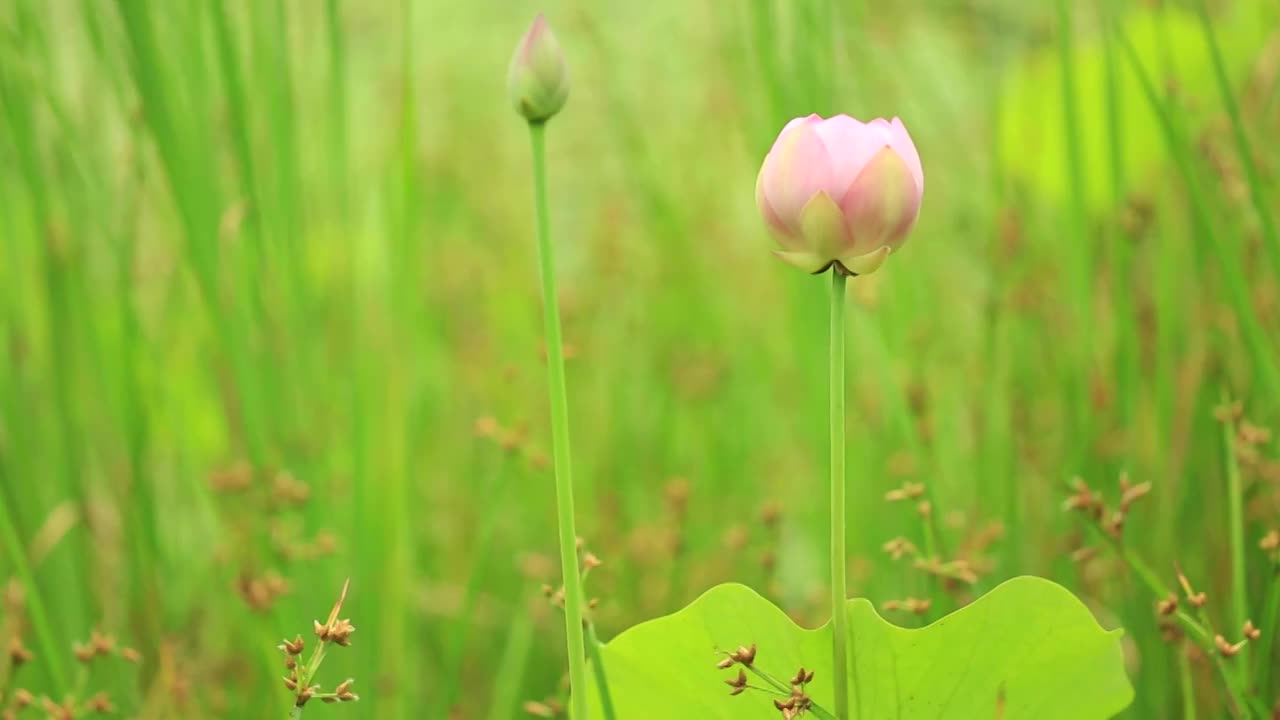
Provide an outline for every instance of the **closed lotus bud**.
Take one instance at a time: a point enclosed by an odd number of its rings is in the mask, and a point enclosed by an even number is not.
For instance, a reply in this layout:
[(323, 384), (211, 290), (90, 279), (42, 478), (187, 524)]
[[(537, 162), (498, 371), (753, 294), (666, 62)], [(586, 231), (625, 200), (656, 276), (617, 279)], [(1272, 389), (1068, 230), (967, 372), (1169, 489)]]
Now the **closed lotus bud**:
[(783, 129), (765, 159), (757, 180), (756, 198), (760, 213), (782, 247), (774, 253), (790, 264), (815, 274), (831, 267), (852, 274), (866, 274), (878, 269), (890, 252), (902, 247), (918, 215), (925, 183), (919, 155), (902, 121), (878, 119), (865, 123), (843, 114), (826, 119), (812, 115), (792, 120)]
[(567, 99), (569, 84), (567, 66), (560, 46), (545, 18), (540, 13), (519, 43), (511, 60), (508, 77), (508, 92), (515, 109), (530, 122), (544, 122), (560, 111)]

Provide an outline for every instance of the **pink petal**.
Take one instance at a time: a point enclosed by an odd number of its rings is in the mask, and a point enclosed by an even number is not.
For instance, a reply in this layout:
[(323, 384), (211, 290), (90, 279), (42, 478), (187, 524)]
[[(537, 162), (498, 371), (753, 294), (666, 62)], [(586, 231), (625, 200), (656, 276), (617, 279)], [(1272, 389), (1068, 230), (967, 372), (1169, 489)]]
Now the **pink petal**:
[(817, 124), (824, 121), (818, 114), (811, 114), (807, 116), (795, 118), (789, 121), (779, 133), (770, 152), (771, 153), (776, 149), (781, 141), (790, 131), (799, 126)]
[(847, 254), (855, 256), (871, 252), (886, 244), (895, 250), (902, 245), (919, 212), (920, 196), (908, 165), (892, 148), (884, 146), (866, 166), (840, 203), (849, 231), (853, 237), (854, 248)]
[(829, 187), (832, 171), (827, 149), (814, 129), (815, 123), (805, 118), (804, 122), (793, 121), (778, 139), (763, 165), (761, 181), (763, 196), (781, 223), (792, 234), (797, 234), (800, 228), (800, 212), (807, 202), (817, 193)]
[(770, 204), (764, 192), (764, 168), (762, 167), (757, 179), (755, 194), (757, 206), (768, 227), (778, 236), (781, 243), (785, 245), (794, 244), (788, 241), (792, 239), (794, 234), (781, 220)]
[(865, 166), (877, 152), (891, 143), (888, 122), (878, 120), (865, 124), (847, 115), (837, 115), (821, 123), (816, 128), (830, 154), (833, 172), (831, 186), (826, 189), (834, 197), (839, 198), (845, 195)]
[(924, 190), (924, 178), (921, 160), (917, 150), (905, 126), (899, 118), (895, 117), (892, 121), (892, 138), (891, 145), (910, 169), (918, 191), (922, 194)]

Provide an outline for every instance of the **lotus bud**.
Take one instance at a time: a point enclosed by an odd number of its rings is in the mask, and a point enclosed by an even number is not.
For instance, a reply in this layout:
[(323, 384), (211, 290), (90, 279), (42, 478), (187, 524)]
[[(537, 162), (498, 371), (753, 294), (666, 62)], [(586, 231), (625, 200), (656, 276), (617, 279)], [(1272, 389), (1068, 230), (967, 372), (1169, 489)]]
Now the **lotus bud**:
[(826, 119), (813, 115), (788, 122), (765, 159), (757, 179), (756, 198), (760, 212), (782, 248), (774, 252), (781, 259), (810, 273), (820, 273), (829, 268), (852, 275), (875, 272), (890, 253), (902, 247), (918, 216), (925, 182), (920, 157), (905, 127), (897, 117), (890, 121), (878, 118), (866, 124), (843, 114)]
[(567, 68), (560, 45), (543, 15), (539, 14), (519, 43), (511, 60), (508, 77), (508, 92), (515, 109), (531, 123), (545, 122), (561, 110), (567, 99), (569, 84)]

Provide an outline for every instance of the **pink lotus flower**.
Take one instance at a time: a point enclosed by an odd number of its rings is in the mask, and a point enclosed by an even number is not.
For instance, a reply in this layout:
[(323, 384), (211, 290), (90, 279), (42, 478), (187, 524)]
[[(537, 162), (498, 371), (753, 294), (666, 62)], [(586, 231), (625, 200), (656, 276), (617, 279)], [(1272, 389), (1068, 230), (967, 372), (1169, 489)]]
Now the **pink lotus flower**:
[(919, 155), (904, 125), (897, 117), (890, 121), (878, 118), (866, 124), (844, 114), (827, 119), (814, 115), (792, 120), (784, 127), (765, 159), (756, 184), (756, 200), (761, 213), (783, 248), (774, 253), (786, 262), (814, 274), (833, 266), (853, 274), (866, 274), (878, 269), (890, 252), (902, 246), (918, 215), (925, 182)]

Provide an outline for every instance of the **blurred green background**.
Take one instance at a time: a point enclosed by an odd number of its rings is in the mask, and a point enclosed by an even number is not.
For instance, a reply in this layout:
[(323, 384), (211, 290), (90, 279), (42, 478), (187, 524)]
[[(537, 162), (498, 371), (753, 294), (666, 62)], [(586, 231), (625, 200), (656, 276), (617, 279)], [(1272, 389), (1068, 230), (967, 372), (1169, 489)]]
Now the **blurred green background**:
[[(579, 531), (605, 564), (587, 582), (602, 636), (679, 607), (716, 581), (748, 581), (810, 626), (826, 621), (826, 284), (775, 261), (751, 194), (759, 163), (786, 119), (811, 112), (903, 117), (923, 156), (928, 189), (912, 241), (877, 274), (851, 282), (849, 397), (851, 590), (876, 602), (932, 597), (927, 616), (885, 612), (898, 623), (919, 625), (1015, 574), (1043, 574), (1078, 592), (1107, 627), (1124, 626), (1137, 718), (1224, 716), (1212, 662), (1160, 637), (1152, 595), (1061, 506), (1074, 475), (1115, 497), (1121, 472), (1155, 487), (1130, 515), (1125, 543), (1172, 586), (1175, 562), (1210, 596), (1209, 615), (1233, 642), (1232, 537), (1246, 551), (1248, 610), (1265, 632), (1246, 652), (1261, 706), (1271, 707), (1276, 565), (1257, 544), (1280, 521), (1274, 444), (1238, 448), (1212, 411), (1228, 395), (1260, 426), (1280, 416), (1280, 243), (1276, 231), (1280, 109), (1280, 5), (1261, 0), (1201, 1), (1119, 0), (706, 0), (493, 2), (306, 0), (4, 0), (0, 17), (0, 580), (9, 580), (0, 631), (21, 636), (37, 659), (0, 683), (45, 694), (107, 690), (126, 718), (284, 718), (290, 705), (275, 644), (324, 617), (348, 577), (355, 646), (331, 652), (320, 677), (327, 686), (354, 675), (361, 703), (308, 708), (307, 716), (511, 718), (525, 701), (563, 696), (563, 623), (539, 588), (558, 582), (527, 133), (503, 94), (509, 54), (535, 12), (545, 11), (565, 48), (574, 81), (568, 106), (549, 126), (550, 191), (566, 333)], [(968, 561), (977, 583), (943, 582), (880, 549), (897, 536), (924, 548), (930, 534), (941, 559)], [(143, 652), (141, 666), (80, 665), (70, 650), (96, 626)], [(933, 522), (884, 495), (905, 482), (926, 483)], [(1228, 520), (1231, 457), (1242, 465), (1245, 520), (1234, 532)]]

